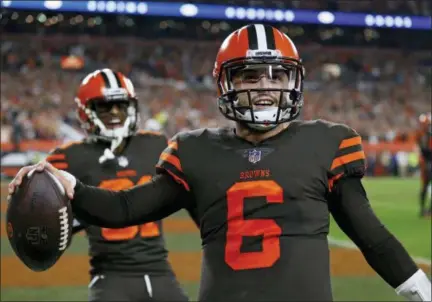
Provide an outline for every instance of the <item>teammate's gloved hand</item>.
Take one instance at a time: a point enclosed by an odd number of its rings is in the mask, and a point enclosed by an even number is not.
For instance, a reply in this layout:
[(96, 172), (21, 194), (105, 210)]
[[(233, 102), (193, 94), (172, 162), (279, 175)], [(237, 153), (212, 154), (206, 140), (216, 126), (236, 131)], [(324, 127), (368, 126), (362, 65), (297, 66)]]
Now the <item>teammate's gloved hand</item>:
[(41, 171), (45, 169), (49, 172), (55, 177), (56, 177), (63, 187), (69, 199), (73, 199), (74, 194), (74, 190), (76, 183), (76, 178), (71, 174), (65, 171), (57, 169), (49, 163), (44, 160), (34, 165), (26, 166), (21, 168), (13, 180), (9, 183), (8, 188), (8, 201), (9, 201), (16, 188), (22, 183), (22, 179), (27, 175), (36, 171)]
[(409, 301), (431, 301), (431, 283), (426, 274), (420, 269), (415, 273), (415, 274), (402, 284), (396, 288), (396, 293), (401, 296), (405, 297)]

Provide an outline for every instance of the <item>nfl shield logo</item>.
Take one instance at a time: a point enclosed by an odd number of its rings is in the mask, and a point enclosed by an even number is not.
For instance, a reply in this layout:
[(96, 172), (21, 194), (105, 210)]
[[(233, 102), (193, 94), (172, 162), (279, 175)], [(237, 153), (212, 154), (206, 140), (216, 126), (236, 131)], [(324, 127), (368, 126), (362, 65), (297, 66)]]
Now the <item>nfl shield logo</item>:
[(261, 159), (261, 151), (255, 149), (253, 150), (249, 150), (249, 153), (248, 158), (249, 162), (250, 162), (254, 164), (260, 161)]
[(122, 167), (127, 167), (129, 164), (129, 162), (127, 158), (123, 156), (122, 156), (118, 158), (118, 164)]

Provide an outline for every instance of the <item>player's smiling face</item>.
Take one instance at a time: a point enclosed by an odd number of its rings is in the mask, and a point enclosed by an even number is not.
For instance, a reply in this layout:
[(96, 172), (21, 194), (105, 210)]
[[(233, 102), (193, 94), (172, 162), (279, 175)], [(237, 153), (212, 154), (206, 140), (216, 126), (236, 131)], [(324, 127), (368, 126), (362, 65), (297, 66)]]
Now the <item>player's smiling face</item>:
[[(258, 65), (250, 65), (232, 72), (232, 80), (233, 88), (236, 90), (262, 89), (262, 91), (250, 91), (250, 99), (254, 110), (265, 110), (271, 107), (278, 107), (281, 97), (280, 89), (294, 89), (294, 84), (290, 79), (290, 71), (280, 66), (265, 64)], [(238, 106), (242, 106), (249, 107), (250, 105), (248, 93), (246, 91), (237, 93), (238, 101)], [(284, 93), (284, 99), (288, 96)]]
[(122, 127), (127, 117), (127, 113), (129, 102), (127, 101), (114, 101), (110, 102), (105, 101), (101, 102), (94, 102), (94, 108), (96, 113), (99, 119), (100, 119), (107, 129), (114, 129), (120, 127)]

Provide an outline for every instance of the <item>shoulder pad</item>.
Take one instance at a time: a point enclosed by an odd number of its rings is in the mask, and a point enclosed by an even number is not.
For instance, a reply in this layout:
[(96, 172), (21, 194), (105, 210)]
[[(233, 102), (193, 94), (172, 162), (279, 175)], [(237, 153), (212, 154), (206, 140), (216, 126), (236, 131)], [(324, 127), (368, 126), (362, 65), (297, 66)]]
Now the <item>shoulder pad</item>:
[(85, 142), (83, 141), (71, 141), (73, 142), (68, 142), (53, 149), (49, 151), (49, 154), (53, 154), (57, 153), (64, 152), (71, 148), (72, 146), (81, 145)]
[(171, 140), (171, 141), (175, 139), (175, 140), (179, 140), (183, 141), (189, 139), (196, 138), (200, 137), (204, 135), (208, 135), (213, 133), (217, 133), (218, 129), (216, 128), (201, 128), (197, 129), (188, 131), (180, 132), (174, 136)]

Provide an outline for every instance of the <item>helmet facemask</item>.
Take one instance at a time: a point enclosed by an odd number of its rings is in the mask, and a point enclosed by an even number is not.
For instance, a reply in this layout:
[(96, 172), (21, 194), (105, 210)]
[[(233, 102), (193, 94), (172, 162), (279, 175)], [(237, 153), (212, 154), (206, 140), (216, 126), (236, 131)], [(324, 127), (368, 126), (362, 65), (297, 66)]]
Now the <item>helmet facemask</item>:
[[(127, 94), (122, 97), (108, 97), (106, 93), (106, 97), (98, 99), (89, 100), (86, 104), (86, 106), (82, 105), (80, 101), (76, 99), (79, 108), (88, 117), (87, 122), (83, 124), (83, 127), (88, 133), (91, 138), (112, 143), (111, 144), (110, 148), (106, 150), (104, 154), (100, 159), (101, 163), (108, 159), (114, 158), (114, 152), (124, 139), (134, 134), (138, 128), (139, 116), (137, 99), (128, 97)], [(114, 105), (118, 106), (118, 110), (124, 110), (124, 114), (123, 121), (119, 120), (113, 120), (109, 121), (106, 116), (109, 115)], [(118, 125), (113, 125), (114, 123), (118, 123)]]
[(221, 113), (227, 118), (244, 124), (248, 127), (254, 130), (263, 132), (271, 130), (279, 124), (293, 120), (299, 115), (303, 102), (303, 67), (299, 61), (286, 58), (241, 58), (225, 62), (221, 67), (221, 72), (218, 79), (218, 85), (221, 95), (218, 100)]

